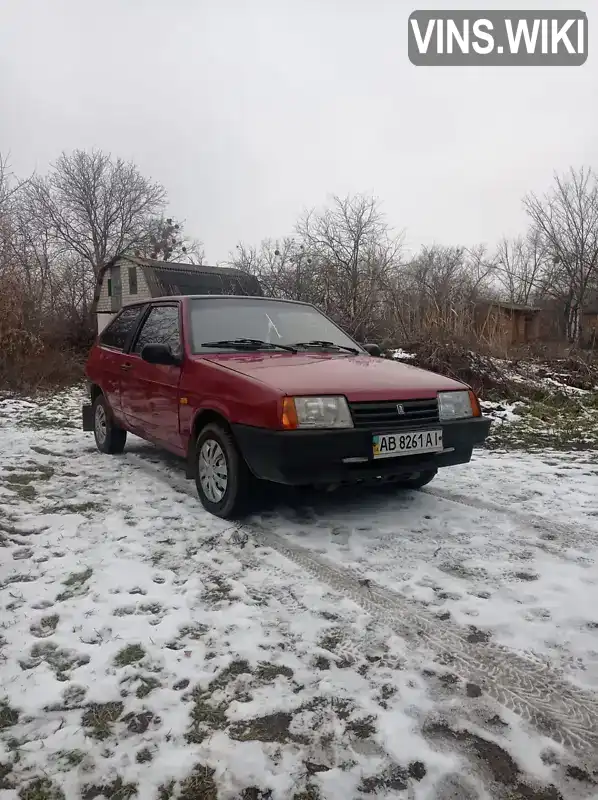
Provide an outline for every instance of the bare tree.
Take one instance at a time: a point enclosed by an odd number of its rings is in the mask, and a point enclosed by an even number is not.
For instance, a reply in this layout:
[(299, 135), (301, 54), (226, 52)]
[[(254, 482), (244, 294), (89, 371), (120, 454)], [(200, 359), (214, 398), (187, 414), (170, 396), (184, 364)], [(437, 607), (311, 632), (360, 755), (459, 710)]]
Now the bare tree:
[(10, 167), (8, 158), (0, 153), (0, 273), (6, 271), (12, 264), (12, 243), (14, 235), (14, 209), (16, 200), (27, 181), (16, 181)]
[(544, 238), (536, 228), (532, 228), (525, 237), (518, 237), (511, 240), (503, 238), (499, 244), (495, 258), (496, 266), (495, 272), (497, 280), (509, 302), (517, 304), (530, 305), (534, 300), (539, 301), (548, 291), (546, 279), (550, 263), (549, 256)]
[(535, 229), (541, 238), (546, 249), (552, 256), (554, 268), (554, 278), (562, 284), (565, 294), (564, 300), (567, 334), (570, 341), (578, 343), (583, 339), (583, 313), (590, 294), (598, 280), (598, 183), (595, 173), (590, 169), (576, 170), (572, 168), (567, 176), (555, 176), (553, 189), (541, 199), (530, 193), (524, 200), (524, 205)]
[(312, 272), (318, 276), (318, 292), (324, 307), (356, 337), (364, 340), (376, 326), (377, 312), (381, 311), (384, 293), (392, 275), (401, 265), (402, 235), (394, 236), (376, 199), (363, 195), (342, 197), (333, 197), (331, 206), (320, 211), (308, 211), (298, 222), (296, 230), (303, 247), (303, 251), (311, 260)]
[(295, 237), (288, 236), (279, 240), (267, 239), (263, 240), (258, 248), (254, 247), (238, 244), (228, 263), (233, 266), (255, 275), (259, 280), (266, 295), (274, 297), (281, 297), (309, 302), (321, 302), (321, 285), (316, 274), (317, 270), (311, 255), (306, 249), (304, 244)]
[(260, 256), (259, 248), (239, 242), (236, 246), (235, 251), (229, 253), (229, 258), (226, 263), (227, 266), (236, 268), (257, 276), (259, 275), (262, 268), (262, 262)]
[(432, 335), (436, 337), (446, 334), (453, 337), (470, 335), (473, 327), (473, 315), (475, 302), (490, 291), (490, 281), (494, 268), (494, 262), (487, 257), (485, 246), (481, 245), (471, 248), (434, 245), (422, 249), (398, 274), (391, 296), (394, 316), (400, 321), (400, 328), (408, 339)]
[(62, 153), (46, 178), (33, 178), (30, 185), (30, 196), (40, 211), (49, 220), (54, 240), (65, 246), (91, 268), (95, 283), (94, 292), (90, 310), (93, 315), (96, 310), (105, 271), (113, 261), (125, 253), (145, 245), (148, 235), (149, 221), (159, 214), (166, 201), (165, 190), (161, 185), (145, 178), (133, 163), (128, 163), (99, 151), (90, 152), (76, 150), (71, 154)]
[(21, 180), (15, 182), (13, 173), (11, 171), (10, 165), (8, 157), (4, 156), (0, 152), (0, 213), (5, 212), (8, 205), (12, 198), (19, 193), (22, 188), (27, 184), (29, 179)]

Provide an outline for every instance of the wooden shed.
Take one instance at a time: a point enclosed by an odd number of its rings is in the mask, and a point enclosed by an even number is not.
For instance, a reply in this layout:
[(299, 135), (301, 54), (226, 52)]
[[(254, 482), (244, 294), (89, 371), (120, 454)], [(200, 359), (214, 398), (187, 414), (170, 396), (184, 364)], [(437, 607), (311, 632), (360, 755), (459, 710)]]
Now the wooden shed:
[(476, 329), (479, 335), (488, 339), (499, 340), (505, 346), (527, 344), (540, 339), (540, 308), (519, 304), (489, 301), (476, 304), (474, 316)]
[(598, 346), (598, 305), (596, 306), (585, 310), (583, 314), (582, 330), (583, 332), (583, 345), (590, 347), (594, 347)]

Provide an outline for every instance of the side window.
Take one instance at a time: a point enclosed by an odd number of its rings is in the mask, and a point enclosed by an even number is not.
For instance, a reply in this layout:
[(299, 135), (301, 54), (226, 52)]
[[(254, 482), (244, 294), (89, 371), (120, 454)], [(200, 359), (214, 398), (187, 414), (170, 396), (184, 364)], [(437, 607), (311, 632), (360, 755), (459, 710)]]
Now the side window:
[(100, 335), (100, 344), (117, 349), (122, 350), (125, 348), (129, 337), (134, 330), (141, 314), (143, 310), (143, 306), (134, 306), (125, 309), (112, 321)]
[(133, 266), (128, 268), (129, 284), (129, 293), (132, 295), (138, 293), (137, 276), (137, 266)]
[(132, 352), (140, 354), (145, 344), (156, 343), (169, 345), (175, 355), (181, 355), (182, 351), (180, 334), (179, 307), (174, 306), (156, 306), (152, 308), (138, 336)]

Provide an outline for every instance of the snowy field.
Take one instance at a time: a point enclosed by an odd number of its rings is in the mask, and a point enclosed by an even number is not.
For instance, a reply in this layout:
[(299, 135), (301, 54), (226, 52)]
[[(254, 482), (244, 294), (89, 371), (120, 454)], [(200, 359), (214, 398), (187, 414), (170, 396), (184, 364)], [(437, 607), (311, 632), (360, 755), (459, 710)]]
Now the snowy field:
[(470, 465), (449, 469), (421, 492), (352, 491), (316, 496), (269, 490), (263, 509), (238, 528), (205, 514), (179, 462), (132, 436), (123, 457), (97, 454), (92, 435), (80, 431), (80, 396), (69, 392), (39, 403), (0, 399), (0, 799), (5, 800), (197, 799), (345, 800), (366, 797), (442, 800), (597, 798), (598, 794), (598, 452), (591, 450), (569, 453), (478, 452)]

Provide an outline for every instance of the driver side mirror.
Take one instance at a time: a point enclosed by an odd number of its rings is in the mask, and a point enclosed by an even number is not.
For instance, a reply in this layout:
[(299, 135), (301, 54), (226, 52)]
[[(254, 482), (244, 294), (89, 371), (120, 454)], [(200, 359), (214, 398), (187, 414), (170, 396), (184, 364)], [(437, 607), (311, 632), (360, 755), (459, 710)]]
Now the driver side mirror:
[(379, 345), (372, 343), (367, 343), (363, 345), (364, 348), (371, 356), (380, 357), (382, 356), (382, 350)]
[(182, 362), (178, 357), (174, 355), (170, 346), (159, 343), (151, 343), (145, 345), (141, 352), (141, 358), (148, 363), (160, 365), (178, 365)]

